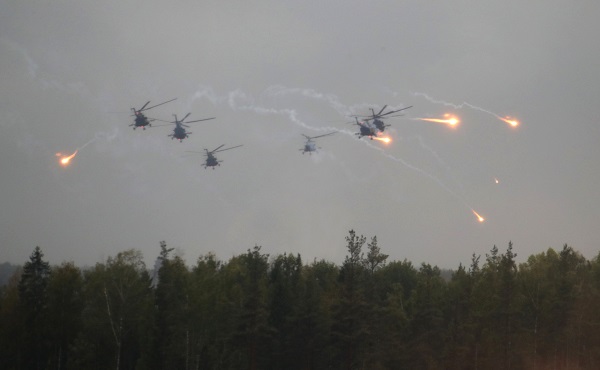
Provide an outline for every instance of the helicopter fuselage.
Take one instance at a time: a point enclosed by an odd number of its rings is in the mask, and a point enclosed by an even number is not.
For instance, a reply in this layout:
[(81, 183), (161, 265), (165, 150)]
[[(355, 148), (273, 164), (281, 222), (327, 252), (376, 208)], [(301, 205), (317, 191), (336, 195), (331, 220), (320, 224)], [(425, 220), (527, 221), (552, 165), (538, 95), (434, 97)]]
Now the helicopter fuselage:
[(379, 119), (375, 119), (373, 122), (373, 124), (379, 131), (384, 132), (386, 126), (388, 126), (383, 121)]
[(179, 124), (177, 124), (175, 128), (173, 130), (171, 137), (177, 139), (181, 141), (186, 138), (187, 138), (190, 133), (188, 131), (187, 133), (184, 127), (183, 127)]
[(132, 108), (131, 109), (135, 118), (134, 123), (130, 125), (134, 130), (138, 127), (142, 127), (145, 131), (145, 126), (151, 126), (150, 122), (155, 119), (148, 119), (142, 112), (162, 105), (168, 103), (177, 99), (175, 98), (149, 107), (150, 101), (147, 101), (140, 109)]
[(146, 125), (147, 126), (151, 126), (150, 122), (146, 116), (143, 113), (139, 112), (135, 112), (135, 119), (133, 127), (134, 131), (137, 127), (141, 127), (145, 130)]
[(210, 154), (208, 154), (205, 163), (205, 168), (211, 167), (214, 169), (215, 166), (220, 166), (219, 162), (214, 155)]
[(359, 138), (363, 136), (368, 136), (372, 138), (373, 136), (377, 136), (377, 128), (365, 122), (366, 123), (360, 124), (359, 123), (360, 131), (360, 132), (356, 134), (360, 137)]
[(309, 140), (309, 141), (306, 142), (304, 146), (303, 153), (309, 152), (309, 154), (316, 151), (317, 149), (315, 142)]

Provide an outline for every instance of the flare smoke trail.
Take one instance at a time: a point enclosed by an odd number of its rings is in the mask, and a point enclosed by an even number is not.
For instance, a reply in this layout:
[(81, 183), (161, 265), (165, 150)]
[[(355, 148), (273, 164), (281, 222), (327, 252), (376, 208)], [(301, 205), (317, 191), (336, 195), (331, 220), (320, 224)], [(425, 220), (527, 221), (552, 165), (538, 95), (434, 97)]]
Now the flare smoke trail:
[[(298, 118), (296, 110), (287, 108), (280, 109), (268, 108), (256, 105), (253, 98), (239, 89), (230, 92), (224, 96), (218, 96), (211, 87), (204, 86), (193, 95), (190, 100), (190, 104), (196, 100), (205, 98), (210, 101), (213, 105), (226, 104), (233, 110), (251, 111), (256, 113), (265, 115), (269, 114), (286, 116), (291, 121), (298, 126), (315, 131), (329, 131), (333, 130), (355, 138), (355, 133), (347, 130), (340, 130), (334, 127), (315, 127), (307, 124)], [(340, 103), (336, 96), (329, 94), (322, 94), (310, 89), (290, 89), (280, 86), (274, 86), (266, 90), (265, 94), (272, 96), (278, 96), (288, 94), (299, 94), (303, 96), (325, 101), (335, 110), (345, 115), (352, 111), (350, 108)], [(439, 178), (411, 164), (386, 152), (380, 147), (374, 145), (370, 142), (366, 140), (360, 140), (364, 145), (377, 150), (384, 156), (391, 160), (401, 164), (410, 169), (432, 180), (454, 197), (462, 202), (470, 211), (475, 212), (473, 208), (461, 197), (454, 192), (442, 182)], [(436, 153), (433, 152), (436, 159), (440, 160)], [(422, 147), (425, 147), (421, 141)]]
[(464, 199), (454, 192), (448, 187), (439, 179), (435, 176), (413, 165), (412, 165), (400, 158), (398, 158), (388, 153), (384, 152), (382, 148), (376, 146), (366, 141), (361, 141), (368, 146), (375, 149), (380, 151), (385, 157), (401, 164), (410, 169), (411, 169), (432, 180), (454, 197), (459, 200), (470, 210), (477, 215), (479, 222), (483, 222), (485, 220), (480, 216), (475, 211)]
[[(452, 178), (456, 183), (462, 192), (464, 193), (464, 187), (463, 185), (454, 174), (452, 170), (449, 165), (447, 165), (434, 149), (425, 144), (421, 136), (417, 136), (415, 137), (419, 144), (421, 148), (429, 152), (436, 160), (447, 172)], [(407, 139), (411, 140), (412, 138)]]
[(447, 124), (451, 127), (456, 127), (460, 122), (460, 121), (457, 117), (450, 114), (445, 114), (443, 119), (429, 118), (412, 118), (412, 120), (427, 121), (431, 122)]
[(91, 143), (95, 141), (98, 137), (95, 137), (83, 145), (79, 147), (71, 154), (67, 156), (59, 152), (55, 154), (57, 155), (55, 156), (59, 157), (59, 163), (63, 166), (65, 167), (69, 165), (71, 160), (72, 159), (76, 156), (79, 151), (83, 149)]
[(435, 104), (441, 104), (452, 107), (455, 109), (461, 109), (465, 106), (491, 115), (509, 124), (514, 127), (518, 126), (519, 122), (515, 119), (511, 119), (511, 117), (502, 117), (495, 113), (480, 107), (475, 106), (466, 102), (460, 104), (456, 104), (448, 102), (441, 100), (437, 100), (431, 97), (425, 93), (413, 92), (412, 95), (416, 96), (420, 96), (431, 102)]
[[(224, 96), (217, 96), (211, 87), (203, 87), (192, 96), (190, 103), (199, 99), (205, 98), (215, 105), (222, 104), (227, 104), (233, 111), (251, 111), (258, 114), (265, 115), (281, 115), (286, 117), (295, 124), (304, 128), (315, 131), (335, 131), (354, 136), (354, 133), (346, 130), (340, 130), (335, 127), (317, 127), (309, 125), (300, 119), (299, 120), (297, 110), (288, 108), (277, 109), (264, 107), (256, 104), (253, 97), (238, 89), (228, 93)], [(285, 91), (280, 87), (266, 89), (268, 93), (272, 89), (276, 89), (271, 93), (276, 95), (297, 93), (301, 93), (305, 96), (310, 96), (310, 90), (297, 89), (295, 93), (292, 88), (290, 91)], [(331, 95), (326, 101), (331, 102), (335, 102)], [(315, 97), (320, 94), (314, 92)], [(342, 106), (340, 102), (338, 107)]]
[(306, 97), (326, 102), (326, 103), (340, 114), (346, 116), (352, 113), (350, 109), (345, 105), (339, 101), (338, 97), (333, 94), (324, 94), (311, 89), (291, 88), (287, 88), (280, 85), (268, 87), (264, 94), (271, 97), (276, 97), (286, 95), (290, 95), (297, 94)]
[(69, 165), (71, 160), (82, 150), (90, 144), (94, 142), (99, 139), (103, 138), (110, 142), (117, 136), (118, 131), (118, 127), (114, 128), (112, 133), (102, 132), (95, 134), (93, 138), (81, 146), (76, 149), (73, 153), (67, 156), (59, 152), (55, 154), (59, 159), (60, 164), (65, 167)]

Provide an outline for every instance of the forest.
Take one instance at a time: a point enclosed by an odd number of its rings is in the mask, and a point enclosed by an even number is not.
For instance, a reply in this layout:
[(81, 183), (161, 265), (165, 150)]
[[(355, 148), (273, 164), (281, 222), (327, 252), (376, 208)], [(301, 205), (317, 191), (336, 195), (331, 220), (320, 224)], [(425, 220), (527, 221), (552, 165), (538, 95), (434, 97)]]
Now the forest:
[(39, 246), (0, 289), (0, 358), (4, 369), (388, 369), (600, 369), (600, 254), (589, 261), (568, 245), (529, 256), (524, 263), (517, 263), (511, 242), (503, 253), (495, 246), (484, 256), (472, 254), (469, 266), (459, 265), (446, 280), (438, 267), (425, 263), (415, 267), (410, 261), (389, 261), (374, 237), (368, 239), (352, 230), (346, 235), (347, 253), (340, 266), (325, 260), (303, 261), (299, 254), (267, 255), (256, 245), (245, 253), (221, 262), (213, 253), (200, 256), (192, 267), (161, 241), (157, 266), (149, 270), (139, 250), (125, 250), (85, 270), (68, 261), (51, 267)]

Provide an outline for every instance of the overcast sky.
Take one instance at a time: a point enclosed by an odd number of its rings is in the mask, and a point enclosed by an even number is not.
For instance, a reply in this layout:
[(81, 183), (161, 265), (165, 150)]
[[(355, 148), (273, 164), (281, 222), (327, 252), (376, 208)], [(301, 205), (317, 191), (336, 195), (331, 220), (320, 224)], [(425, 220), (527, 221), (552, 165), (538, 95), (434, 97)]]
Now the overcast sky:
[[(92, 265), (129, 248), (141, 249), (150, 267), (163, 239), (191, 264), (211, 250), (225, 260), (259, 244), (267, 254), (300, 253), (305, 262), (323, 258), (340, 264), (347, 252), (345, 238), (351, 228), (368, 238), (377, 236), (379, 247), (394, 260), (425, 262), (447, 268), (468, 264), (473, 253), (485, 256), (495, 244), (503, 252), (511, 240), (519, 259), (568, 244), (590, 259), (600, 250), (600, 129), (599, 125), (600, 3), (590, 0), (570, 1), (224, 1), (24, 1), (0, 0), (0, 262), (24, 263), (37, 245), (52, 264), (73, 260), (77, 265)], [(130, 108), (174, 99), (178, 100), (147, 111), (148, 116), (166, 120), (192, 112), (188, 120), (212, 117), (216, 120), (189, 124), (192, 135), (181, 143), (168, 137), (172, 127), (131, 130)], [(387, 120), (391, 144), (356, 138), (357, 126), (346, 124), (353, 114), (363, 115), (387, 105), (395, 109), (413, 105), (404, 116)], [(216, 155), (223, 163), (214, 170), (203, 168), (203, 155), (186, 153), (221, 146), (244, 146)], [(316, 136), (333, 131), (338, 134), (316, 139), (320, 152), (310, 155), (301, 153), (305, 135)], [(462, 121), (454, 128), (418, 118), (441, 118), (450, 112)], [(69, 166), (61, 167), (55, 154), (78, 150)], [(515, 129), (498, 117), (515, 117), (521, 124)], [(487, 219), (480, 224), (472, 209)]]

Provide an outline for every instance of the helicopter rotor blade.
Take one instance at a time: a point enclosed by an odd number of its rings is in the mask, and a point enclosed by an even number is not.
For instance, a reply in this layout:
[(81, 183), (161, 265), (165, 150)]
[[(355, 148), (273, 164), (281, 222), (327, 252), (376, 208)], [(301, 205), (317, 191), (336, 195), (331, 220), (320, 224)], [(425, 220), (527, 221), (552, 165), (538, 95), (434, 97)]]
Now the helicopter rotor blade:
[(383, 106), (383, 108), (378, 112), (380, 113), (376, 113), (378, 114), (373, 116), (380, 116), (387, 106), (387, 104)]
[(207, 149), (207, 153), (215, 153), (218, 149), (222, 148), (225, 144), (223, 144), (221, 145), (209, 152)]
[(215, 117), (210, 117), (212, 118), (208, 118), (197, 120), (185, 122), (187, 123), (191, 123), (210, 120), (217, 118)]
[[(171, 124), (175, 123), (172, 121), (168, 121), (160, 119), (159, 119), (148, 117), (150, 119), (166, 123)], [(163, 126), (168, 126), (166, 125), (160, 125)]]
[(184, 120), (191, 115), (191, 112), (187, 114), (180, 120), (180, 123), (183, 123)]
[(389, 116), (385, 117), (386, 118), (390, 118), (399, 117), (403, 117), (406, 115), (402, 114), (397, 115)]
[[(152, 106), (144, 109), (145, 108), (140, 109), (140, 111), (144, 110), (148, 110), (161, 105), (171, 102), (177, 99), (178, 98), (173, 98), (175, 99), (172, 99), (168, 101)], [(148, 101), (147, 105), (149, 103)]]
[[(220, 152), (227, 150), (228, 150), (236, 148), (243, 146), (244, 145), (239, 145), (237, 146), (231, 147), (219, 150), (214, 150), (213, 153)], [(224, 145), (223, 143), (222, 147)]]
[(138, 110), (136, 111), (140, 112), (143, 111), (146, 106), (151, 102), (149, 101), (147, 102)]
[(408, 106), (410, 107), (406, 107), (401, 109), (391, 111), (386, 113), (380, 116), (385, 116), (390, 114), (395, 113), (402, 111), (403, 111), (412, 107), (413, 106)]
[(332, 132), (330, 133), (321, 135), (312, 137), (310, 138), (313, 139), (318, 138), (331, 135), (336, 133), (337, 132)]
[(364, 127), (367, 122), (367, 120), (366, 120), (362, 122), (359, 121), (357, 117), (355, 117), (355, 122), (347, 122), (350, 124), (355, 124), (361, 127)]

